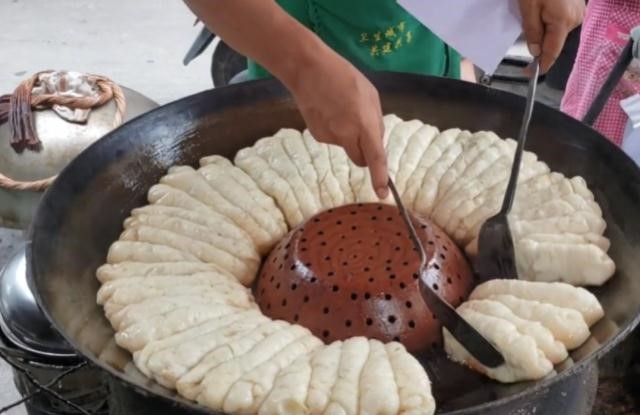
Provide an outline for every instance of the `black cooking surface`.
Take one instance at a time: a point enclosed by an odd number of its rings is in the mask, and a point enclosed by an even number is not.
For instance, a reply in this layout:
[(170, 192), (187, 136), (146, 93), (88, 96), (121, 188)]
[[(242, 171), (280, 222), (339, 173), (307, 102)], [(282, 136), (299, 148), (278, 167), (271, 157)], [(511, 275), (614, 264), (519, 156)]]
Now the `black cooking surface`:
[[(611, 372), (605, 371), (607, 376), (602, 383), (603, 387), (600, 389), (599, 394), (603, 405), (606, 404), (610, 405), (606, 407), (601, 405), (593, 412), (596, 414), (606, 414), (602, 410), (606, 410), (607, 414), (612, 413), (611, 410), (618, 408), (625, 411), (618, 413), (633, 414), (633, 412), (629, 412), (628, 399), (629, 394), (625, 392), (621, 379), (620, 372), (613, 378), (609, 376)], [(572, 406), (570, 401), (579, 395), (572, 395), (568, 398), (564, 395), (565, 407), (552, 406), (554, 405), (553, 399), (550, 399), (547, 407), (542, 408), (538, 407), (542, 412), (539, 410), (534, 413), (538, 414), (549, 414), (562, 413), (573, 414), (571, 413), (580, 414), (587, 413), (590, 404), (588, 396), (588, 392), (586, 396), (578, 397), (578, 402), (573, 402), (576, 406)], [(589, 389), (589, 378), (588, 373), (590, 369), (587, 366), (586, 375), (582, 378), (584, 382), (580, 385), (576, 385), (576, 389), (586, 393)], [(176, 148), (172, 147), (172, 144), (167, 142), (168, 147), (163, 149), (169, 151), (167, 157), (175, 158), (178, 162), (181, 156), (175, 152)], [(504, 119), (502, 115), (496, 113), (493, 118), (486, 120), (489, 124), (496, 123), (500, 123)], [(486, 396), (484, 397), (477, 398), (470, 397), (475, 402), (489, 400), (500, 398), (500, 396)], [(129, 190), (138, 191), (136, 182), (131, 182), (133, 187)], [(445, 391), (440, 392), (450, 395), (455, 395), (455, 391)], [(479, 393), (495, 393), (478, 388)], [(193, 135), (194, 140), (198, 137), (198, 132), (194, 130)], [(122, 401), (126, 401), (126, 393), (122, 393)], [(557, 160), (554, 164), (562, 164), (563, 160)], [(78, 252), (82, 252), (84, 247), (78, 246)], [(161, 143), (156, 148), (161, 149), (165, 144)], [(443, 384), (440, 388), (447, 388), (447, 384)], [(507, 388), (503, 388), (503, 391), (508, 394)], [(624, 368), (632, 367), (629, 365), (625, 365)], [(277, 123), (279, 121), (274, 119), (273, 123)], [(156, 122), (163, 122), (159, 118)], [(565, 390), (572, 390), (570, 386)], [(464, 407), (464, 403), (460, 402), (461, 406)], [(473, 377), (468, 381), (473, 382)], [(613, 395), (614, 390), (618, 395)], [(126, 157), (125, 154), (121, 154), (122, 157)], [(571, 166), (568, 170), (574, 170)], [(617, 388), (610, 385), (618, 385)], [(87, 204), (92, 201), (86, 200)], [(528, 408), (521, 408), (525, 411)], [(416, 101), (416, 105), (418, 105), (419, 101)], [(123, 177), (123, 179), (128, 180), (128, 178)], [(119, 394), (114, 392), (114, 396)], [(162, 404), (167, 404), (163, 400)], [(139, 168), (144, 169), (142, 165)], [(151, 167), (155, 169), (156, 165)], [(197, 145), (194, 141), (192, 144)], [(139, 412), (143, 414), (147, 412)], [(136, 412), (128, 412), (131, 413), (138, 413)], [(163, 160), (162, 163), (167, 162)], [(521, 412), (524, 413), (530, 413), (528, 412)], [(614, 367), (615, 365), (608, 367)], [(467, 395), (465, 398), (469, 398)], [(211, 122), (216, 122), (215, 120)]]
[[(237, 150), (282, 127), (301, 127), (301, 120), (292, 101), (275, 82), (266, 81), (222, 88), (189, 97), (149, 113), (119, 129), (92, 146), (66, 168), (40, 204), (32, 233), (28, 262), (31, 266), (30, 282), (43, 306), (71, 343), (98, 364), (128, 383), (129, 387), (147, 395), (152, 391), (183, 410), (200, 414), (200, 409), (181, 400), (136, 373), (128, 357), (100, 359), (113, 335), (94, 299), (98, 284), (94, 276), (95, 268), (103, 262), (106, 249), (119, 233), (122, 221), (133, 207), (144, 203), (146, 191), (172, 164), (195, 164), (205, 154), (219, 154), (231, 157)], [(640, 195), (640, 173), (634, 163), (611, 144), (588, 128), (548, 108), (537, 106), (531, 125), (530, 149), (554, 169), (569, 175), (581, 175), (589, 182), (610, 226), (607, 233), (612, 243), (611, 255), (618, 265), (618, 272), (612, 280), (596, 292), (608, 316), (595, 326), (591, 340), (571, 355), (573, 359), (556, 368), (559, 375), (532, 384), (500, 385), (483, 379), (481, 388), (473, 387), (471, 376), (454, 376), (456, 372), (430, 368), (434, 377), (445, 380), (440, 386), (449, 393), (438, 395), (441, 413), (504, 413), (535, 399), (540, 408), (547, 403), (544, 395), (561, 382), (586, 369), (594, 358), (608, 349), (614, 339), (621, 339), (635, 325), (640, 307), (636, 300), (640, 295), (640, 281), (636, 275), (640, 265), (640, 257), (634, 253), (640, 244), (640, 222), (636, 219)], [(381, 92), (385, 112), (394, 112), (404, 118), (417, 117), (442, 128), (460, 127), (472, 130), (490, 129), (507, 138), (517, 133), (523, 101), (514, 96), (462, 82), (409, 75), (384, 73), (372, 76)]]
[[(585, 377), (586, 381), (576, 389), (576, 394), (567, 399), (551, 400), (547, 411), (549, 415), (559, 413), (582, 415), (591, 407), (597, 375), (593, 369), (589, 376)], [(606, 414), (618, 415), (631, 413), (628, 402), (632, 402), (631, 394), (620, 388), (621, 380), (617, 378), (608, 378), (598, 392), (602, 397), (602, 404), (596, 406), (607, 410)], [(24, 241), (21, 232), (0, 227), (0, 269), (10, 256)], [(119, 389), (116, 384), (112, 384), (111, 415), (132, 414), (131, 402), (135, 397), (130, 397), (126, 390)], [(18, 399), (19, 395), (12, 382), (4, 382), (5, 390), (0, 391), (0, 396), (5, 401), (0, 401), (0, 407), (7, 405), (12, 401)], [(58, 413), (59, 405), (45, 411), (30, 405), (28, 415), (52, 415)], [(7, 365), (0, 365), (0, 375), (7, 380), (14, 375)], [(27, 410), (22, 406), (11, 410), (11, 415), (23, 415)], [(39, 399), (36, 403), (40, 408), (47, 407), (46, 400)], [(156, 410), (159, 408), (139, 409), (137, 413)], [(23, 386), (26, 379), (14, 379)], [(452, 370), (457, 370), (459, 366), (451, 364)], [(615, 412), (618, 407), (625, 412)], [(436, 389), (435, 393), (446, 392)], [(616, 363), (620, 365), (619, 358)], [(597, 414), (606, 412), (593, 412)], [(537, 412), (544, 415), (544, 412)]]

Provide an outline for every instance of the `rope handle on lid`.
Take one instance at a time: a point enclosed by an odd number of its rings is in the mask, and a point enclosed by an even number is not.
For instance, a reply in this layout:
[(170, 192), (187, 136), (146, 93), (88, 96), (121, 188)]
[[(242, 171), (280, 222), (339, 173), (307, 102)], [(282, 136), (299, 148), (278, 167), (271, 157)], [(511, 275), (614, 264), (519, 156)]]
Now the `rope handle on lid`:
[(55, 179), (58, 176), (53, 176), (43, 179), (31, 181), (23, 181), (15, 180), (1, 173), (0, 174), (0, 188), (8, 190), (17, 191), (30, 191), (41, 192), (47, 189)]
[[(34, 124), (33, 115), (33, 110), (40, 110), (50, 108), (57, 104), (75, 109), (90, 109), (102, 106), (113, 99), (116, 106), (116, 111), (113, 122), (114, 128), (122, 124), (126, 108), (126, 101), (124, 93), (119, 85), (104, 76), (89, 74), (86, 79), (95, 85), (99, 93), (96, 97), (76, 97), (52, 94), (32, 95), (33, 88), (39, 84), (41, 75), (55, 72), (51, 70), (39, 72), (20, 83), (13, 93), (0, 96), (0, 124), (8, 121), (11, 133), (11, 145), (16, 152), (22, 152), (25, 148), (34, 151), (39, 149), (41, 143)], [(15, 180), (6, 175), (0, 173), (0, 188), (18, 191), (42, 191), (49, 187), (57, 176), (53, 176), (39, 180), (27, 181)]]

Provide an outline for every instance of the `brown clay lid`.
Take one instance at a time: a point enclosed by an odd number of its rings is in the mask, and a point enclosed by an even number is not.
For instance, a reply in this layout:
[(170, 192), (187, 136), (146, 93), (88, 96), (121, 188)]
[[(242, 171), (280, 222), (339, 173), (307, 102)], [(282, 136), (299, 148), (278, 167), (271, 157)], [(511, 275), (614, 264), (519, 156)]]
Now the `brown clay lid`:
[[(430, 347), (438, 347), (441, 342), (441, 327), (420, 296), (417, 276), (419, 258), (396, 206), (374, 203), (369, 204), (347, 205), (320, 213), (289, 233), (273, 250), (265, 261), (257, 282), (255, 295), (262, 312), (269, 317), (297, 323), (309, 328), (315, 335), (328, 342), (360, 335), (385, 341), (400, 341), (411, 351), (420, 351)], [(428, 259), (434, 258), (430, 284), (454, 307), (460, 304), (470, 292), (473, 282), (471, 270), (463, 254), (444, 232), (429, 220), (414, 215), (414, 223), (427, 252)]]

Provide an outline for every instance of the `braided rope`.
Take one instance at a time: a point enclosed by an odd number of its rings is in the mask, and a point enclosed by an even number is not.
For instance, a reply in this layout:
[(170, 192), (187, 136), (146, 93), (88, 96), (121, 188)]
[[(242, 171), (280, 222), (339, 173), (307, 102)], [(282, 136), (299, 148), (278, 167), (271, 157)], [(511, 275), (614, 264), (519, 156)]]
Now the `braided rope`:
[(20, 191), (32, 191), (41, 192), (47, 189), (55, 179), (58, 176), (53, 176), (43, 179), (32, 181), (21, 181), (13, 179), (1, 173), (0, 174), (0, 187), (7, 190)]
[[(126, 108), (126, 98), (120, 86), (104, 76), (90, 74), (87, 79), (98, 87), (99, 95), (96, 97), (74, 97), (45, 94), (37, 96), (32, 96), (31, 92), (38, 83), (41, 75), (53, 72), (49, 70), (39, 72), (22, 82), (16, 89), (13, 94), (0, 97), (0, 123), (8, 121), (11, 133), (11, 144), (18, 153), (25, 148), (33, 150), (39, 149), (41, 143), (38, 137), (34, 123), (32, 113), (33, 109), (40, 110), (50, 108), (56, 105), (61, 105), (76, 109), (90, 109), (102, 106), (110, 101), (114, 100), (116, 108), (113, 124), (114, 128), (122, 124)], [(17, 191), (42, 191), (49, 187), (54, 180), (56, 176), (34, 181), (19, 181), (0, 173), (0, 188)]]

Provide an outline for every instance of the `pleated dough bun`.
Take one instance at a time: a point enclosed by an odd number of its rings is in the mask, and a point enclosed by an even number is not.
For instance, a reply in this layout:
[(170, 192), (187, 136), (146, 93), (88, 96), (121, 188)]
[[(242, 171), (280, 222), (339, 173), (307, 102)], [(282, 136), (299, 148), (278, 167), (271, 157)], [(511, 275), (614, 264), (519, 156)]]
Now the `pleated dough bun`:
[(541, 379), (553, 371), (553, 365), (561, 362), (569, 356), (567, 352), (577, 348), (587, 340), (590, 334), (589, 328), (603, 317), (604, 313), (596, 297), (585, 289), (561, 283), (550, 283), (515, 280), (491, 280), (476, 287), (468, 300), (458, 307), (459, 314), (492, 343), (505, 359), (505, 364), (497, 368), (489, 368), (482, 365), (459, 344), (446, 329), (443, 329), (445, 350), (451, 359), (478, 371), (495, 380), (506, 383)]

